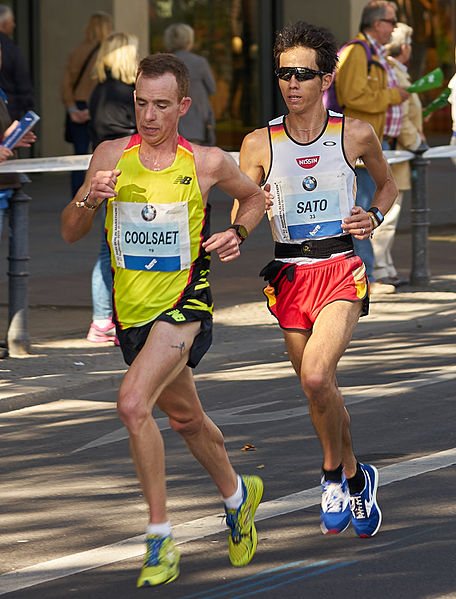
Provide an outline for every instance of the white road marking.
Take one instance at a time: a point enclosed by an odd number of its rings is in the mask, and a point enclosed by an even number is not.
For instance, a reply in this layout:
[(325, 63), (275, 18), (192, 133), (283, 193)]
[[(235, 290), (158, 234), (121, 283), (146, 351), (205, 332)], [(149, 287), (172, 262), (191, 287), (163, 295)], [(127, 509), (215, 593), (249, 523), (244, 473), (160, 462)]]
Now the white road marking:
[[(376, 399), (408, 392), (413, 389), (448, 381), (456, 378), (456, 366), (446, 366), (440, 369), (432, 368), (428, 373), (421, 370), (410, 379), (374, 386), (358, 386), (341, 388), (347, 406)], [(309, 413), (307, 405), (268, 412), (262, 409), (259, 413), (256, 409), (279, 403), (280, 399), (276, 401), (245, 405), (239, 407), (212, 411), (207, 412), (209, 416), (218, 426), (239, 425), (277, 421), (304, 416)], [(123, 440), (128, 439), (128, 432), (123, 426), (109, 433), (104, 435), (76, 449), (71, 453), (77, 453), (88, 449), (95, 448)], [(242, 367), (205, 375), (198, 375), (200, 381), (213, 380), (215, 376), (220, 375), (222, 380), (226, 380), (231, 377), (231, 380), (241, 380), (238, 371), (242, 371), (243, 379), (250, 378), (250, 368)], [(155, 419), (161, 431), (170, 429), (168, 418), (164, 417)], [(270, 388), (257, 394), (249, 395), (249, 400), (270, 397), (272, 393)], [(287, 361), (286, 368), (293, 377), (292, 385), (299, 392), (299, 381), (293, 380), (295, 376), (291, 366)], [(262, 371), (272, 370), (277, 367), (276, 363), (262, 365)], [(289, 384), (284, 384), (283, 390), (288, 389)], [(259, 376), (255, 376), (253, 380), (258, 380)], [(251, 409), (252, 413), (243, 413)], [(248, 371), (249, 376), (245, 377)], [(280, 372), (285, 372), (285, 368)]]
[[(2, 595), (69, 576), (143, 555), (144, 551), (144, 534), (111, 545), (97, 548), (33, 565), (0, 576), (0, 595)], [(394, 464), (380, 469), (380, 485), (382, 486), (444, 468), (456, 465), (456, 448), (447, 450)], [(298, 511), (316, 505), (320, 502), (321, 487), (315, 487), (260, 504), (255, 520), (259, 521)], [(220, 516), (209, 516), (174, 526), (174, 533), (179, 545), (227, 530)]]

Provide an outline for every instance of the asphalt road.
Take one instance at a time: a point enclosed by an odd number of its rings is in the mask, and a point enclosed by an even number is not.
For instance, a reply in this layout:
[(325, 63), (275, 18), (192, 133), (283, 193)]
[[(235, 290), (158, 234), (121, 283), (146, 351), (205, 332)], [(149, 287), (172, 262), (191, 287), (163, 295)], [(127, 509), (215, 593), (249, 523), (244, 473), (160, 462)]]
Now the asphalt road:
[[(454, 424), (454, 364), (456, 296), (453, 281), (448, 290), (405, 290), (396, 296), (376, 298), (368, 318), (362, 319), (339, 369), (339, 380), (352, 420), (355, 450), (360, 460), (375, 464), (380, 470), (379, 502), (383, 513), (383, 525), (374, 539), (358, 539), (351, 528), (339, 536), (324, 537), (319, 530), (319, 487), (321, 452), (309, 418), (306, 401), (287, 359), (281, 333), (260, 300), (259, 267), (270, 259), (269, 233), (265, 225), (244, 245), (242, 261), (223, 266), (214, 259), (213, 285), (217, 306), (214, 344), (195, 374), (203, 405), (223, 431), (230, 456), (237, 472), (262, 475), (265, 486), (263, 501), (257, 513), (259, 541), (258, 552), (248, 567), (236, 570), (229, 564), (222, 504), (211, 481), (164, 419), (159, 420), (166, 447), (170, 515), (182, 554), (180, 578), (168, 586), (136, 591), (135, 583), (142, 561), (146, 511), (129, 455), (127, 438), (115, 411), (116, 389), (94, 392), (86, 385), (79, 391), (62, 389), (58, 400), (0, 414), (1, 485), (0, 594), (12, 599), (107, 598), (129, 599), (140, 594), (171, 599), (260, 597), (266, 599), (362, 596), (371, 599), (404, 599), (456, 597), (455, 542), (456, 434)], [(58, 236), (56, 198), (32, 210), (32, 292), (37, 304), (67, 305), (70, 297), (75, 305), (90, 307), (89, 276), (98, 241), (97, 232), (79, 246), (64, 247)], [(440, 247), (439, 260), (432, 260), (433, 274), (451, 273), (455, 243), (434, 242), (431, 252)], [(397, 237), (396, 256), (401, 276), (409, 270), (409, 238)], [(215, 213), (215, 230), (225, 222), (227, 204), (221, 214)], [(32, 323), (38, 332), (49, 324)], [(250, 451), (242, 450), (248, 443), (255, 447)]]
[[(280, 332), (260, 304), (248, 303), (218, 311), (214, 348), (195, 372), (204, 407), (221, 427), (235, 468), (242, 473), (256, 473), (264, 478), (265, 493), (258, 515), (259, 548), (250, 566), (237, 570), (229, 565), (223, 511), (216, 489), (164, 418), (160, 422), (166, 446), (170, 514), (182, 552), (181, 576), (171, 585), (139, 592), (171, 599), (259, 597), (263, 598), (308, 597), (430, 598), (456, 596), (455, 549), (456, 434), (454, 428), (454, 387), (455, 305), (435, 296), (433, 306), (414, 303), (413, 294), (404, 294), (402, 306), (411, 316), (395, 313), (389, 299), (374, 304), (371, 320), (362, 321), (341, 364), (339, 379), (352, 419), (355, 448), (360, 460), (374, 463), (380, 470), (379, 500), (384, 518), (380, 532), (372, 539), (358, 539), (350, 528), (339, 536), (324, 537), (319, 530), (319, 475), (321, 452), (310, 421), (306, 403), (285, 354)], [(142, 562), (142, 533), (146, 524), (146, 512), (130, 460), (127, 439), (115, 412), (115, 390), (95, 393), (62, 394), (62, 400), (1, 414), (2, 516), (0, 594), (25, 599), (136, 597), (135, 580)], [(246, 443), (256, 449), (243, 452)]]

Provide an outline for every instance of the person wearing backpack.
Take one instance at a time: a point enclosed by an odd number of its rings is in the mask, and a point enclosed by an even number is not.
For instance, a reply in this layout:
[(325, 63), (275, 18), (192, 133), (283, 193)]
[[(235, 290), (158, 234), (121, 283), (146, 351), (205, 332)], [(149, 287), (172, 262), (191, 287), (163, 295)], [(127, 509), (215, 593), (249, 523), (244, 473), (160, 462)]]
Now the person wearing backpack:
[[(383, 0), (373, 0), (364, 7), (361, 18), (360, 31), (357, 38), (343, 47), (339, 55), (339, 64), (335, 77), (335, 88), (337, 100), (345, 115), (370, 123), (381, 142), (385, 133), (391, 142), (400, 130), (402, 115), (400, 105), (411, 95), (403, 88), (398, 86), (394, 77), (389, 74), (383, 47), (389, 40), (397, 23), (395, 3)], [(394, 293), (395, 286), (376, 282), (373, 274), (374, 258), (371, 240), (369, 238), (362, 240), (354, 239), (355, 251), (363, 260), (371, 286), (371, 293)], [(356, 166), (357, 182), (357, 204), (367, 210), (372, 203), (375, 185), (365, 166)], [(387, 112), (392, 107), (398, 107), (398, 110), (390, 111), (387, 118)], [(370, 57), (366, 50), (366, 45), (370, 51)], [(389, 129), (384, 129), (388, 123)]]

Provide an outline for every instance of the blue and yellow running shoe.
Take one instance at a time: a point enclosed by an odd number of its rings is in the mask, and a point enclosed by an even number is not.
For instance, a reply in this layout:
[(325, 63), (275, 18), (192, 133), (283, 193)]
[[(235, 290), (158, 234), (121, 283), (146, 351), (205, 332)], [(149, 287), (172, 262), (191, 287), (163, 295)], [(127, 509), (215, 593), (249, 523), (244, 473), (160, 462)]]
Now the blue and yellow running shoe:
[(350, 496), (351, 520), (356, 533), (360, 537), (372, 537), (377, 533), (380, 527), (382, 519), (382, 515), (376, 500), (376, 494), (378, 486), (378, 472), (375, 467), (367, 464), (359, 464), (365, 475), (365, 485), (362, 492)]
[(254, 476), (245, 476), (241, 476), (243, 492), (243, 501), (238, 509), (234, 510), (225, 508), (227, 525), (230, 529), (229, 548), (229, 557), (233, 566), (239, 567), (247, 565), (251, 560), (255, 552), (257, 545), (257, 534), (254, 522), (254, 516), (263, 494), (263, 483), (260, 477)]
[(179, 573), (179, 566), (180, 554), (176, 546), (173, 538), (169, 536), (164, 537), (153, 535), (149, 535), (146, 539), (146, 553), (142, 570), (137, 581), (137, 588), (169, 583), (178, 577)]

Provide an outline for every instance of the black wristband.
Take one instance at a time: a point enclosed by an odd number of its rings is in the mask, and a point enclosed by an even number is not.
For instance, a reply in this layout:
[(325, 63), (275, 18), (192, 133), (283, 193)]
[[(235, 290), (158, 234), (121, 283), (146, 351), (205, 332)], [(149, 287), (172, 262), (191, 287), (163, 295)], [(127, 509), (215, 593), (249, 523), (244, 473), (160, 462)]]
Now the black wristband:
[(381, 225), (384, 219), (383, 215), (377, 207), (373, 206), (368, 210), (368, 213), (371, 213), (377, 223), (377, 227)]

